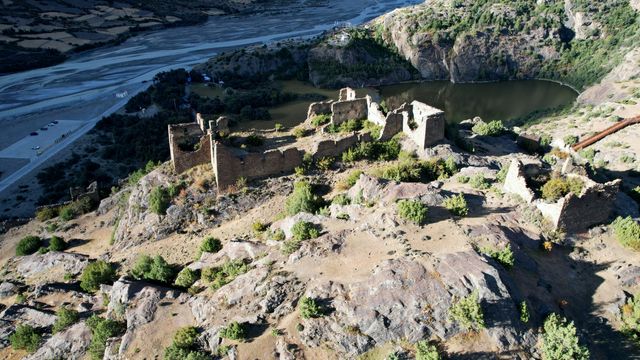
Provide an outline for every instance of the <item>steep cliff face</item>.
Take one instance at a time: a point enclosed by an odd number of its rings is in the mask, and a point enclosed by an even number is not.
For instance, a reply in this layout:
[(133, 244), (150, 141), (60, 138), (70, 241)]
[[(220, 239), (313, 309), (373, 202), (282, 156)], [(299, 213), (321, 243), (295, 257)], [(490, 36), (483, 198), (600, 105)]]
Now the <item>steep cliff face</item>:
[(578, 88), (583, 88), (600, 80), (619, 63), (627, 52), (638, 44), (638, 18), (634, 2), (616, 1), (589, 2), (552, 0), (544, 1), (515, 1), (511, 2), (462, 0), (456, 1), (435, 0), (419, 5), (394, 11), (375, 20), (369, 26), (372, 32), (414, 66), (425, 80), (439, 80), (448, 79), (454, 82), (465, 82), (536, 78), (549, 78), (569, 83)]

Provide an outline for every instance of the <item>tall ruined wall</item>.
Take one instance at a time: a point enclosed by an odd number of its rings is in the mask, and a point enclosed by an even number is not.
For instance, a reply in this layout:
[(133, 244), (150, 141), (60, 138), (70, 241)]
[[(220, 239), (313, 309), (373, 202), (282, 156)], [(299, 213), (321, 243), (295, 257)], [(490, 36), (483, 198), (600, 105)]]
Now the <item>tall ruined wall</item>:
[(418, 101), (413, 101), (411, 104), (413, 110), (409, 117), (403, 119), (403, 131), (421, 148), (426, 148), (444, 139), (445, 125), (445, 121), (444, 112)]
[[(187, 124), (176, 124), (168, 126), (169, 145), (172, 164), (176, 173), (181, 173), (195, 166), (207, 163), (211, 161), (211, 154), (210, 150), (211, 144), (209, 136), (205, 136), (198, 123), (191, 123)], [(181, 149), (180, 145), (188, 142), (197, 144), (194, 151), (186, 151)]]
[(332, 104), (335, 101), (331, 100), (326, 101), (310, 103), (308, 110), (307, 119), (311, 119), (316, 116), (319, 115), (331, 114)]
[(359, 142), (367, 141), (371, 141), (371, 137), (369, 133), (355, 133), (336, 140), (330, 139), (319, 141), (313, 148), (312, 152), (314, 159), (319, 159), (325, 157), (334, 157), (340, 155), (347, 150)]
[(373, 101), (370, 96), (367, 96), (368, 110), (368, 120), (380, 126), (384, 126), (386, 118), (384, 114), (381, 110), (379, 104)]
[(243, 177), (249, 180), (263, 177), (286, 174), (292, 172), (294, 168), (302, 165), (302, 160), (304, 153), (296, 148), (290, 148), (283, 150), (272, 150), (261, 153), (252, 153), (236, 154), (229, 148), (218, 142), (214, 142), (212, 150), (212, 163), (219, 192), (225, 191), (236, 184), (238, 178)]
[(334, 102), (331, 106), (332, 118), (331, 120), (333, 124), (338, 125), (347, 120), (352, 119), (359, 120), (363, 120), (367, 119), (368, 113), (368, 104), (366, 98), (361, 98), (352, 100)]
[(412, 111), (412, 106), (404, 102), (400, 107), (388, 113), (384, 121), (380, 136), (378, 140), (388, 140), (397, 134), (403, 131), (403, 123), (408, 120), (411, 115)]
[(522, 162), (516, 159), (513, 159), (508, 170), (504, 183), (503, 187), (505, 192), (515, 194), (521, 197), (525, 202), (530, 203), (532, 202), (535, 196), (534, 192), (527, 186), (526, 177), (524, 171)]
[(572, 193), (568, 194), (557, 202), (551, 204), (539, 201), (535, 204), (541, 212), (552, 224), (557, 229), (561, 229), (568, 232), (578, 232), (586, 230), (591, 226), (607, 222), (613, 210), (615, 200), (621, 183), (620, 179), (610, 182), (604, 184), (596, 183), (579, 175), (579, 177), (586, 181), (586, 187), (580, 196)]

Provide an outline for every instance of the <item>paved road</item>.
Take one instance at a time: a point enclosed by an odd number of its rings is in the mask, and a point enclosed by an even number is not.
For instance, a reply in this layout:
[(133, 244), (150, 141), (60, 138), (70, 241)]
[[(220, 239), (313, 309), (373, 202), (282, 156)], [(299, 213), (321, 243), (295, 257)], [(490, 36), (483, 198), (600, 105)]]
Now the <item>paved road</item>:
[(169, 29), (146, 34), (130, 39), (117, 46), (87, 52), (57, 66), (0, 77), (0, 127), (4, 130), (0, 134), (0, 149), (6, 148), (52, 120), (78, 120), (87, 122), (66, 140), (54, 146), (21, 169), (0, 181), (0, 192), (50, 159), (54, 154), (63, 149), (91, 129), (99, 119), (115, 111), (126, 103), (127, 99), (116, 98), (115, 94), (126, 90), (131, 95), (143, 90), (156, 73), (178, 67), (189, 67), (202, 62), (221, 51), (253, 44), (273, 41), (294, 37), (312, 36), (331, 28), (338, 22), (349, 22), (356, 25), (396, 8), (422, 2), (418, 0), (339, 0), (313, 1), (319, 6), (306, 6), (307, 0), (298, 0), (295, 5), (284, 8), (275, 7), (259, 14), (233, 16), (214, 18), (207, 23), (199, 26)]

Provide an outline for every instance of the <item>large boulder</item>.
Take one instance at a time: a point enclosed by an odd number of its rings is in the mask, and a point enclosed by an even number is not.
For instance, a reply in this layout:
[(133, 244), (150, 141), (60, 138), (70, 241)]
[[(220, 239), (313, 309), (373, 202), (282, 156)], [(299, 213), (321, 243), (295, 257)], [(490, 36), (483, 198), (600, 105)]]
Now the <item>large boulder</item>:
[(61, 332), (57, 333), (52, 336), (34, 353), (24, 358), (27, 360), (40, 360), (59, 359), (78, 360), (83, 359), (88, 348), (91, 342), (91, 330), (84, 322), (80, 322)]
[(17, 273), (25, 279), (40, 283), (51, 282), (59, 282), (65, 274), (69, 273), (73, 275), (77, 275), (81, 273), (84, 268), (89, 262), (89, 258), (85, 255), (62, 252), (52, 252), (54, 251), (43, 254), (34, 254), (27, 256), (15, 258), (15, 266)]

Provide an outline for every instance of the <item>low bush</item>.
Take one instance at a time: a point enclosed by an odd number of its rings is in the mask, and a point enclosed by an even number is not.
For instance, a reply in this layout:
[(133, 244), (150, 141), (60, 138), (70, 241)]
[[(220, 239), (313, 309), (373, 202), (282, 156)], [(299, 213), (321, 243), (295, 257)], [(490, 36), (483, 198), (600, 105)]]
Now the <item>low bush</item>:
[(37, 220), (42, 221), (44, 221), (52, 219), (58, 216), (59, 216), (59, 209), (58, 207), (46, 206), (36, 210), (35, 217), (36, 215)]
[(362, 129), (364, 124), (362, 120), (348, 119), (339, 125), (331, 124), (326, 127), (326, 131), (330, 133), (344, 133), (357, 131)]
[(22, 256), (29, 255), (35, 253), (42, 245), (42, 241), (39, 237), (35, 236), (26, 236), (19, 241), (16, 248), (16, 256)]
[(506, 268), (509, 269), (513, 267), (515, 262), (513, 253), (510, 244), (507, 244), (504, 249), (499, 250), (492, 248), (485, 247), (481, 249), (481, 252), (485, 254), (494, 259)]
[(79, 320), (79, 314), (77, 311), (63, 307), (56, 312), (57, 317), (52, 328), (52, 331), (54, 334), (61, 331), (74, 324)]
[(339, 184), (339, 188), (341, 188), (345, 190), (350, 188), (353, 187), (363, 173), (361, 170), (355, 170), (351, 172), (350, 172), (346, 178), (342, 181)]
[(300, 299), (299, 308), (300, 314), (302, 318), (306, 319), (320, 317), (322, 314), (320, 307), (317, 303), (315, 299), (308, 297), (304, 297)]
[(528, 323), (530, 319), (530, 316), (528, 308), (526, 301), (522, 301), (519, 307), (520, 319), (523, 323)]
[(40, 334), (32, 326), (26, 325), (18, 325), (14, 333), (9, 336), (9, 340), (13, 348), (19, 350), (25, 350), (31, 353), (37, 350), (41, 342), (42, 338)]
[(208, 360), (212, 358), (198, 349), (198, 332), (196, 328), (190, 326), (188, 327), (184, 327), (178, 330), (174, 335), (172, 344), (165, 349), (163, 360)]
[(323, 115), (318, 115), (314, 116), (311, 120), (311, 126), (312, 124), (315, 128), (316, 127), (329, 123), (331, 119), (331, 116), (327, 114), (321, 114)]
[(108, 339), (123, 334), (126, 329), (126, 324), (114, 320), (102, 318), (96, 315), (93, 315), (85, 322), (92, 332), (92, 337), (88, 352), (92, 360), (98, 360), (103, 359), (105, 348), (106, 350), (106, 343)]
[(542, 354), (544, 359), (555, 360), (569, 359), (580, 360), (586, 360), (590, 357), (588, 349), (584, 346), (580, 345), (575, 326), (573, 322), (569, 322), (564, 318), (556, 314), (551, 314), (544, 322), (541, 346)]
[(272, 239), (276, 241), (281, 241), (285, 240), (286, 236), (283, 230), (281, 229), (277, 229), (268, 233), (268, 238)]
[(401, 150), (401, 145), (398, 139), (394, 138), (387, 141), (361, 142), (348, 149), (342, 155), (342, 162), (348, 163), (362, 160), (383, 161), (388, 161), (397, 159)]
[(459, 300), (450, 307), (449, 312), (449, 317), (465, 329), (467, 330), (471, 329), (476, 331), (485, 327), (484, 316), (480, 303), (477, 291), (474, 291), (469, 295)]
[(302, 221), (297, 221), (293, 226), (291, 230), (292, 232), (292, 238), (297, 241), (302, 241), (312, 239), (318, 237), (320, 233), (318, 227), (314, 223)]
[(415, 349), (416, 351), (415, 356), (415, 360), (440, 360), (441, 357), (436, 346), (430, 344), (425, 340), (416, 343)]
[(163, 257), (159, 255), (153, 257), (146, 255), (142, 255), (137, 260), (131, 272), (131, 275), (138, 280), (143, 280), (155, 281), (167, 284), (172, 283), (174, 272), (173, 267), (167, 263)]
[(285, 205), (286, 213), (291, 216), (301, 212), (314, 213), (322, 206), (322, 202), (321, 198), (313, 193), (313, 188), (311, 184), (305, 181), (299, 181), (294, 184), (294, 189), (292, 193), (288, 198)]
[(198, 272), (187, 267), (184, 267), (178, 274), (174, 283), (175, 285), (180, 287), (187, 288), (191, 287), (199, 279)]
[(255, 147), (264, 145), (265, 138), (259, 135), (255, 134), (251, 134), (246, 137), (245, 142), (246, 145)]
[(468, 213), (468, 207), (467, 203), (463, 194), (459, 194), (454, 196), (446, 198), (443, 203), (446, 209), (448, 209), (453, 215), (458, 216), (466, 216)]
[(622, 306), (621, 310), (623, 325), (623, 331), (636, 341), (640, 341), (640, 293), (638, 293), (632, 297), (627, 300), (626, 304)]
[(259, 221), (257, 221), (252, 224), (252, 228), (254, 232), (255, 233), (257, 234), (262, 233), (268, 229), (268, 225), (263, 223)]
[(481, 190), (485, 190), (490, 188), (491, 186), (490, 181), (485, 177), (483, 173), (477, 173), (470, 178), (469, 183), (473, 188)]
[(200, 245), (196, 259), (197, 258), (198, 260), (201, 256), (203, 252), (214, 253), (216, 253), (222, 249), (222, 244), (220, 240), (216, 238), (212, 237), (207, 237), (205, 238), (204, 238)]
[(202, 270), (201, 279), (206, 283), (210, 285), (212, 289), (216, 290), (234, 280), (238, 276), (247, 272), (249, 269), (248, 265), (241, 260), (232, 260), (225, 263), (221, 267), (206, 268)]
[(581, 193), (585, 183), (581, 180), (576, 178), (570, 178), (554, 177), (546, 182), (541, 188), (541, 192), (543, 199), (553, 202), (557, 201), (561, 198), (565, 196), (570, 193), (574, 193), (575, 195), (579, 195)]
[(397, 202), (398, 214), (400, 217), (413, 222), (418, 225), (422, 225), (426, 222), (428, 210), (427, 206), (421, 202), (417, 200), (401, 200)]
[(74, 219), (81, 215), (88, 213), (93, 209), (94, 205), (92, 201), (89, 197), (84, 197), (63, 206), (59, 210), (59, 216), (61, 220), (65, 221), (69, 221)]
[(618, 217), (611, 223), (616, 239), (622, 244), (635, 250), (640, 250), (640, 224), (634, 220), (631, 216), (625, 217), (627, 218)]
[(322, 171), (328, 171), (332, 166), (334, 162), (334, 158), (332, 157), (324, 157), (320, 159), (319, 159), (316, 164), (317, 168)]
[(220, 337), (234, 340), (243, 340), (246, 336), (246, 332), (243, 325), (233, 320), (228, 326), (223, 328), (220, 332)]
[(331, 200), (332, 204), (343, 205), (348, 205), (351, 203), (351, 199), (345, 194), (338, 194)]
[(563, 142), (568, 146), (572, 146), (578, 143), (578, 137), (574, 135), (568, 135), (563, 138)]
[(307, 129), (306, 129), (303, 127), (299, 126), (299, 127), (294, 128), (292, 132), (295, 138), (300, 138), (305, 137), (308, 133)]
[(482, 122), (478, 123), (472, 127), (472, 132), (479, 135), (484, 136), (498, 136), (502, 134), (505, 130), (502, 121), (498, 120), (493, 120), (488, 123)]
[(83, 271), (80, 278), (80, 287), (87, 292), (94, 292), (98, 290), (101, 284), (107, 284), (113, 281), (116, 275), (115, 271), (111, 264), (102, 260), (98, 260), (98, 261), (88, 264)]
[(52, 236), (49, 242), (49, 248), (48, 246), (49, 251), (64, 251), (67, 247), (67, 245), (65, 241), (61, 238), (57, 236)]
[(166, 215), (166, 211), (170, 205), (171, 199), (168, 190), (160, 186), (155, 186), (151, 191), (149, 197), (149, 209), (154, 213), (160, 215)]

